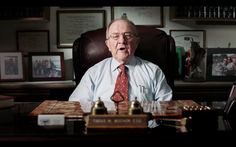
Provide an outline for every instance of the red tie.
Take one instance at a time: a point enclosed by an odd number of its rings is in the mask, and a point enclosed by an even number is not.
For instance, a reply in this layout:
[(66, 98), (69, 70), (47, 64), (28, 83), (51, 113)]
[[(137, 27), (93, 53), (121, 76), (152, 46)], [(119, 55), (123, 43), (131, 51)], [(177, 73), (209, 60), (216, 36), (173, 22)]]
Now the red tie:
[[(125, 70), (125, 65), (123, 64), (122, 63), (119, 67), (121, 71), (120, 72), (118, 76), (117, 77), (114, 93), (113, 98), (116, 101), (120, 101), (124, 99), (125, 102), (128, 102), (128, 78), (127, 74)], [(123, 99), (122, 97), (123, 95)]]

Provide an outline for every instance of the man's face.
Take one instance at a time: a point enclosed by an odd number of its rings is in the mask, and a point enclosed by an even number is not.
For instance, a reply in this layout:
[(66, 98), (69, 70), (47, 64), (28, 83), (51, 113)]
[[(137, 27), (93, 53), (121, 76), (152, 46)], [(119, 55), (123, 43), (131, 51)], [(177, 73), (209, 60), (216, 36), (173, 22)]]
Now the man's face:
[(129, 57), (133, 56), (137, 47), (139, 42), (139, 38), (136, 35), (133, 28), (132, 27), (129, 23), (124, 20), (118, 20), (111, 24), (111, 25), (108, 31), (108, 37), (106, 41), (106, 44), (113, 57), (121, 64), (126, 62), (129, 58)]

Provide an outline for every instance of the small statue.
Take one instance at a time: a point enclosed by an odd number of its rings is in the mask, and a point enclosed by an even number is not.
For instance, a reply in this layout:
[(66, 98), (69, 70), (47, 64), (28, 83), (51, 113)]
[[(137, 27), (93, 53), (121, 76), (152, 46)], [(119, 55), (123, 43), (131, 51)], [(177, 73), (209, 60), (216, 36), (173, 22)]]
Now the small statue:
[(204, 79), (204, 72), (202, 68), (202, 62), (204, 62), (204, 60), (203, 60), (205, 56), (206, 50), (204, 48), (200, 47), (199, 42), (195, 42), (191, 37), (191, 47), (189, 51), (187, 52), (186, 53), (185, 70), (185, 80), (192, 79), (196, 79), (201, 80), (199, 79)]
[(206, 52), (205, 49), (200, 47), (198, 42), (191, 42), (191, 56), (190, 61), (191, 67), (190, 78), (203, 78), (203, 72), (201, 68), (200, 67), (201, 62), (203, 62), (203, 58), (204, 58)]

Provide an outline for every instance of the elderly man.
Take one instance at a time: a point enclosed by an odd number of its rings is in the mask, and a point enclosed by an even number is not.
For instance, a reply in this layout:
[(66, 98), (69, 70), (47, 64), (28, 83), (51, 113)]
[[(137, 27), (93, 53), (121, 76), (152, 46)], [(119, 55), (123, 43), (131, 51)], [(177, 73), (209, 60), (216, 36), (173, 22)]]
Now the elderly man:
[(69, 98), (69, 101), (80, 101), (82, 108), (85, 112), (90, 112), (93, 102), (98, 100), (99, 97), (105, 104), (109, 111), (114, 109), (114, 104), (112, 100), (117, 101), (133, 101), (136, 97), (138, 101), (148, 100), (152, 100), (157, 101), (157, 100), (168, 101), (172, 99), (172, 90), (168, 84), (166, 80), (165, 76), (159, 66), (133, 55), (134, 54), (139, 43), (140, 38), (136, 29), (135, 24), (127, 19), (120, 18), (112, 21), (107, 28), (106, 34), (106, 38), (105, 42), (108, 48), (112, 55), (112, 57), (103, 60), (93, 66), (89, 68), (82, 78), (80, 82)]

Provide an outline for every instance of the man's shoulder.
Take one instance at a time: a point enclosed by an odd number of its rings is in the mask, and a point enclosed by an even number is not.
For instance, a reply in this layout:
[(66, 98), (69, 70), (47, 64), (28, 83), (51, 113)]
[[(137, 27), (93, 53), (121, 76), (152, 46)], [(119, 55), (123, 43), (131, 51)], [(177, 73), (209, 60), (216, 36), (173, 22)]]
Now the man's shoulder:
[(110, 63), (112, 59), (113, 58), (109, 57), (107, 58), (106, 58), (98, 62), (92, 66), (91, 65), (90, 70), (95, 69), (101, 68), (105, 66), (105, 65)]
[(146, 60), (136, 56), (137, 63), (141, 65), (150, 67), (151, 68), (159, 68), (159, 66), (158, 65), (153, 63), (153, 62)]
[(105, 64), (110, 63), (112, 59), (113, 58), (110, 57), (106, 58), (100, 61), (93, 66), (101, 66)]

